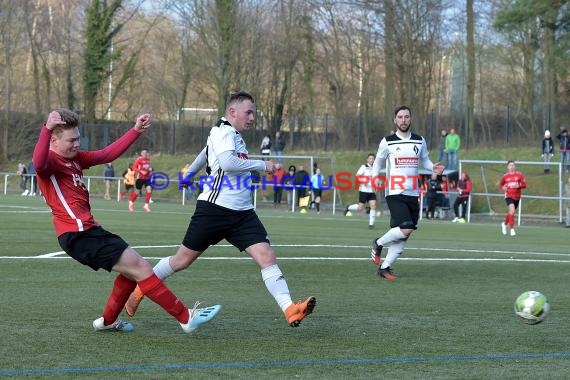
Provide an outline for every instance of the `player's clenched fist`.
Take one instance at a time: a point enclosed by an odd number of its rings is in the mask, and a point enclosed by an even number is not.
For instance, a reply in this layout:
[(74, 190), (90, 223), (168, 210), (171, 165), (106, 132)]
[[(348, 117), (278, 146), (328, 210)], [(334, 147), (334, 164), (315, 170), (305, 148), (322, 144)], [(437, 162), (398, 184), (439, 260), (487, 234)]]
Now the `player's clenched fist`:
[(46, 127), (47, 129), (52, 130), (58, 125), (65, 125), (66, 123), (62, 118), (58, 111), (52, 111), (48, 116), (48, 118), (46, 122)]
[(134, 128), (139, 132), (141, 132), (150, 127), (151, 123), (151, 115), (147, 113), (146, 114), (142, 114), (137, 117), (136, 122)]

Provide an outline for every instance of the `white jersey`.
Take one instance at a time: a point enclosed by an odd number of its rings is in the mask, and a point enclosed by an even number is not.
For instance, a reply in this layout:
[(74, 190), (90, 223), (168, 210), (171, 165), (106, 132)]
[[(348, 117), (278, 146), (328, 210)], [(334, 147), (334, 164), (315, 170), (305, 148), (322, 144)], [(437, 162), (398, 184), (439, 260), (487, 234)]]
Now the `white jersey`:
[[(252, 198), (251, 193), (252, 189), (251, 170), (264, 170), (265, 166), (264, 161), (258, 160), (249, 160), (245, 142), (240, 134), (225, 118), (221, 118), (216, 125), (211, 130), (207, 140), (206, 160), (209, 170), (208, 175), (205, 179), (201, 178), (201, 184), (203, 188), (203, 192), (198, 196), (198, 200), (206, 201), (233, 210), (247, 210), (253, 208)], [(242, 169), (238, 171), (231, 171), (225, 172), (221, 167), (218, 159), (218, 155), (228, 151), (240, 159), (248, 161), (247, 169)]]
[(388, 181), (385, 185), (386, 196), (400, 194), (410, 196), (419, 196), (419, 174), (418, 169), (420, 165), (429, 170), (433, 170), (433, 164), (429, 158), (429, 154), (426, 143), (423, 137), (411, 132), (408, 138), (401, 138), (395, 133), (382, 139), (379, 146), (374, 167), (379, 167), (381, 161), (386, 161), (386, 177)]
[(362, 192), (369, 193), (373, 193), (375, 192), (372, 186), (373, 168), (373, 166), (366, 163), (359, 168), (356, 174), (359, 176), (365, 176), (367, 177), (371, 180), (365, 183), (361, 183), (359, 186), (359, 191)]

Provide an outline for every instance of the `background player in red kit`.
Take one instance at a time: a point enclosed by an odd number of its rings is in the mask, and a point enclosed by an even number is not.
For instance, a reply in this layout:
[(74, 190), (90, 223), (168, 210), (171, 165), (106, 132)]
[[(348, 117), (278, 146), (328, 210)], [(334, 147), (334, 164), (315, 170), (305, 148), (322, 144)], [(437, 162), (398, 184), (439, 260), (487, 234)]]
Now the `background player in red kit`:
[(507, 235), (507, 226), (509, 227), (511, 237), (516, 235), (514, 228), (514, 215), (520, 201), (522, 193), (522, 189), (526, 188), (526, 183), (524, 175), (520, 172), (516, 171), (516, 166), (514, 161), (507, 161), (507, 173), (504, 174), (499, 184), (500, 188), (505, 191), (505, 198), (508, 208), (508, 212), (504, 220), (501, 225), (502, 234)]
[(135, 192), (131, 193), (129, 197), (129, 211), (134, 212), (134, 203), (140, 194), (142, 188), (145, 187), (145, 203), (143, 207), (146, 212), (151, 212), (149, 205), (152, 189), (148, 182), (150, 176), (152, 172), (148, 150), (143, 149), (140, 156), (133, 162), (133, 169), (135, 172), (136, 183), (135, 181)]
[(90, 209), (89, 194), (83, 179), (83, 169), (113, 161), (119, 157), (150, 125), (150, 114), (138, 115), (135, 126), (119, 139), (105, 148), (97, 151), (80, 151), (79, 116), (68, 109), (60, 109), (50, 113), (48, 118), (40, 133), (33, 155), (33, 162), (37, 171), (38, 183), (46, 202), (52, 210), (53, 221), (60, 246), (72, 258), (96, 270), (101, 268), (118, 272), (111, 294), (101, 317), (92, 322), (96, 331), (109, 330), (129, 332), (133, 330), (133, 325), (118, 318), (130, 294), (138, 285), (145, 295), (178, 320), (184, 332), (191, 332), (200, 325), (212, 319), (222, 307), (218, 305), (209, 308), (189, 310), (164, 284), (154, 273), (148, 262), (144, 259), (120, 237), (105, 230), (95, 221)]

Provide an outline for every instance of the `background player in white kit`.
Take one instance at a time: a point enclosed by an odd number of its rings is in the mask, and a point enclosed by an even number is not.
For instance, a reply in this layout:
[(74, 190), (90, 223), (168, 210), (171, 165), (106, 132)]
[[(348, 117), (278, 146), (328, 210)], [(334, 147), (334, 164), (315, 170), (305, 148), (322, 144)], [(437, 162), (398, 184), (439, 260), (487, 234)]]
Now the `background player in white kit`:
[[(443, 172), (443, 166), (438, 163), (434, 164), (429, 158), (429, 154), (424, 138), (411, 132), (411, 110), (406, 106), (401, 106), (395, 110), (394, 122), (397, 128), (394, 133), (381, 140), (373, 167), (373, 172), (376, 177), (386, 160), (386, 177), (388, 181), (386, 188), (386, 200), (390, 213), (390, 229), (382, 236), (373, 240), (372, 245), (372, 261), (379, 266), (378, 275), (389, 280), (394, 280), (398, 277), (392, 272), (391, 267), (403, 252), (408, 238), (417, 227), (420, 209), (418, 197), (419, 196), (418, 169), (420, 165), (439, 174)], [(389, 247), (387, 255), (383, 262), (381, 259), (381, 251), (384, 246)]]
[(376, 214), (377, 197), (372, 183), (373, 173), (373, 164), (376, 156), (373, 153), (368, 154), (366, 164), (361, 165), (356, 174), (356, 176), (365, 176), (369, 178), (369, 180), (365, 182), (361, 182), (359, 186), (359, 200), (357, 204), (348, 205), (345, 211), (345, 216), (350, 216), (353, 211), (363, 211), (367, 202), (370, 208), (369, 213), (369, 229), (374, 229)]

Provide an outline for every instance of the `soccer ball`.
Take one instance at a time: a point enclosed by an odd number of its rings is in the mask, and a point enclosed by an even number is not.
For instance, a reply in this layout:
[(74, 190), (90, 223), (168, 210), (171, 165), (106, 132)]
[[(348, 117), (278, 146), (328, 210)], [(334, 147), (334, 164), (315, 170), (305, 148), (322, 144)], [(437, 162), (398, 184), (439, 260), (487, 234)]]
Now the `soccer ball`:
[(524, 323), (531, 324), (537, 324), (543, 321), (547, 316), (550, 310), (550, 306), (547, 298), (541, 293), (537, 291), (526, 291), (517, 297), (514, 304), (514, 309), (515, 313)]

